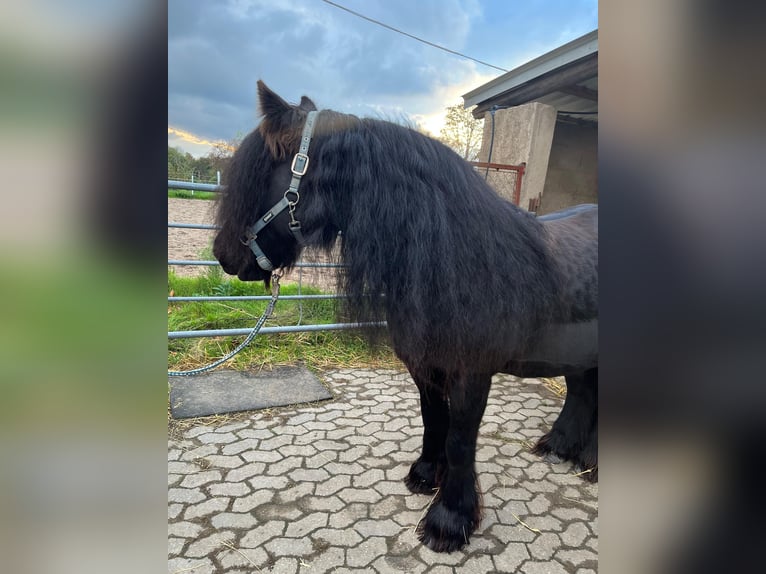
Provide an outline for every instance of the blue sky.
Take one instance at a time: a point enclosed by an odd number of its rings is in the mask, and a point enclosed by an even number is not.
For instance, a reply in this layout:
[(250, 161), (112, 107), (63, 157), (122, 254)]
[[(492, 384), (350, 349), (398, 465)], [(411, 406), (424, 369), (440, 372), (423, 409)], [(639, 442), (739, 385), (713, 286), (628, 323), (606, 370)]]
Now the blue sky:
[[(168, 0), (168, 143), (198, 156), (209, 152), (210, 143), (250, 132), (258, 123), (255, 81), (262, 79), (288, 101), (297, 102), (304, 93), (313, 99), (318, 106), (354, 114), (417, 123), (437, 135), (447, 106), (462, 102), (460, 95), (504, 73), (453, 55), (375, 25), (318, 0)], [(417, 36), (509, 70), (598, 27), (597, 0), (337, 0), (338, 4)]]

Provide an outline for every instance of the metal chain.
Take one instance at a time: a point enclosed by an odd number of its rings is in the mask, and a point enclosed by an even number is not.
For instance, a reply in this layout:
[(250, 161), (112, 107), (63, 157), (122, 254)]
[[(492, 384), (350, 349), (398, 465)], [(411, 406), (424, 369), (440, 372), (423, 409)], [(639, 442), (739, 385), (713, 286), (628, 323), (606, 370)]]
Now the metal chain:
[(272, 283), (272, 296), (263, 314), (245, 340), (232, 351), (223, 357), (217, 360), (213, 363), (202, 367), (185, 371), (168, 371), (168, 376), (191, 376), (211, 370), (232, 358), (247, 346), (259, 332), (265, 322), (271, 315), (278, 300), (280, 287), (279, 282), (282, 274), (274, 272), (271, 277)]

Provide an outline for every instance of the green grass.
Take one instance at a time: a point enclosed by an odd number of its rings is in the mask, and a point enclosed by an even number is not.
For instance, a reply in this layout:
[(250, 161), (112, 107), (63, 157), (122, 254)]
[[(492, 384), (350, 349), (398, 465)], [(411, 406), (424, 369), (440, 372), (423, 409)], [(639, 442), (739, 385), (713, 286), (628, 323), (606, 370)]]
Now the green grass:
[(180, 189), (168, 189), (168, 198), (194, 199), (209, 200), (216, 199), (217, 193), (215, 192), (184, 190)]
[[(258, 335), (242, 352), (226, 364), (228, 368), (249, 369), (301, 362), (310, 368), (361, 367), (402, 368), (401, 364), (385, 342), (371, 347), (359, 330), (348, 330)], [(168, 331), (211, 329), (252, 328), (265, 310), (268, 301), (225, 301), (221, 302), (168, 302)], [(180, 277), (168, 271), (168, 290), (176, 296), (213, 295), (268, 295), (262, 283), (242, 282), (237, 279), (224, 279), (220, 268), (211, 268), (206, 275), (195, 278)], [(168, 367), (174, 370), (195, 368), (216, 360), (237, 346), (246, 336), (223, 337), (168, 340)], [(280, 300), (266, 326), (295, 325), (300, 317), (302, 325), (340, 322), (336, 315), (338, 300), (324, 300), (294, 301)], [(281, 295), (298, 295), (298, 284), (281, 285)], [(302, 294), (322, 294), (320, 290), (303, 285)]]

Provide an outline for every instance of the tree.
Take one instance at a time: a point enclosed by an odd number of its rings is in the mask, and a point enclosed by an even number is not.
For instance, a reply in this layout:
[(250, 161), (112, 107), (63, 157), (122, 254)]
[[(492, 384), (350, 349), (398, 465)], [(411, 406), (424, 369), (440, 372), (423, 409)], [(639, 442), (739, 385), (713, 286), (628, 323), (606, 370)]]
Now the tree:
[(168, 145), (168, 177), (171, 179), (186, 179), (190, 177), (193, 167), (194, 158), (188, 152), (184, 153), (182, 149), (179, 147), (172, 148)]
[(227, 142), (222, 140), (218, 141), (214, 144), (212, 149), (207, 156), (213, 168), (213, 172), (218, 171), (222, 174), (226, 172), (232, 157), (234, 153), (239, 146), (243, 138), (239, 132), (236, 136)]
[(483, 131), (483, 119), (479, 120), (475, 119), (470, 110), (466, 109), (460, 103), (447, 108), (445, 124), (440, 133), (440, 140), (451, 148), (468, 161), (474, 161), (478, 156), (481, 146)]

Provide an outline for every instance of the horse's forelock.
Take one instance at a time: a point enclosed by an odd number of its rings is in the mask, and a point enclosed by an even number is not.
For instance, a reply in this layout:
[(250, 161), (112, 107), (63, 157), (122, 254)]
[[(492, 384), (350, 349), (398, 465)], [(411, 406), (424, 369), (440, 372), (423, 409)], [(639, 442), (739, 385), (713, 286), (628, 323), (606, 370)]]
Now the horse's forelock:
[(280, 116), (264, 116), (258, 128), (272, 157), (277, 160), (283, 160), (298, 152), (303, 124), (308, 113), (294, 108)]

